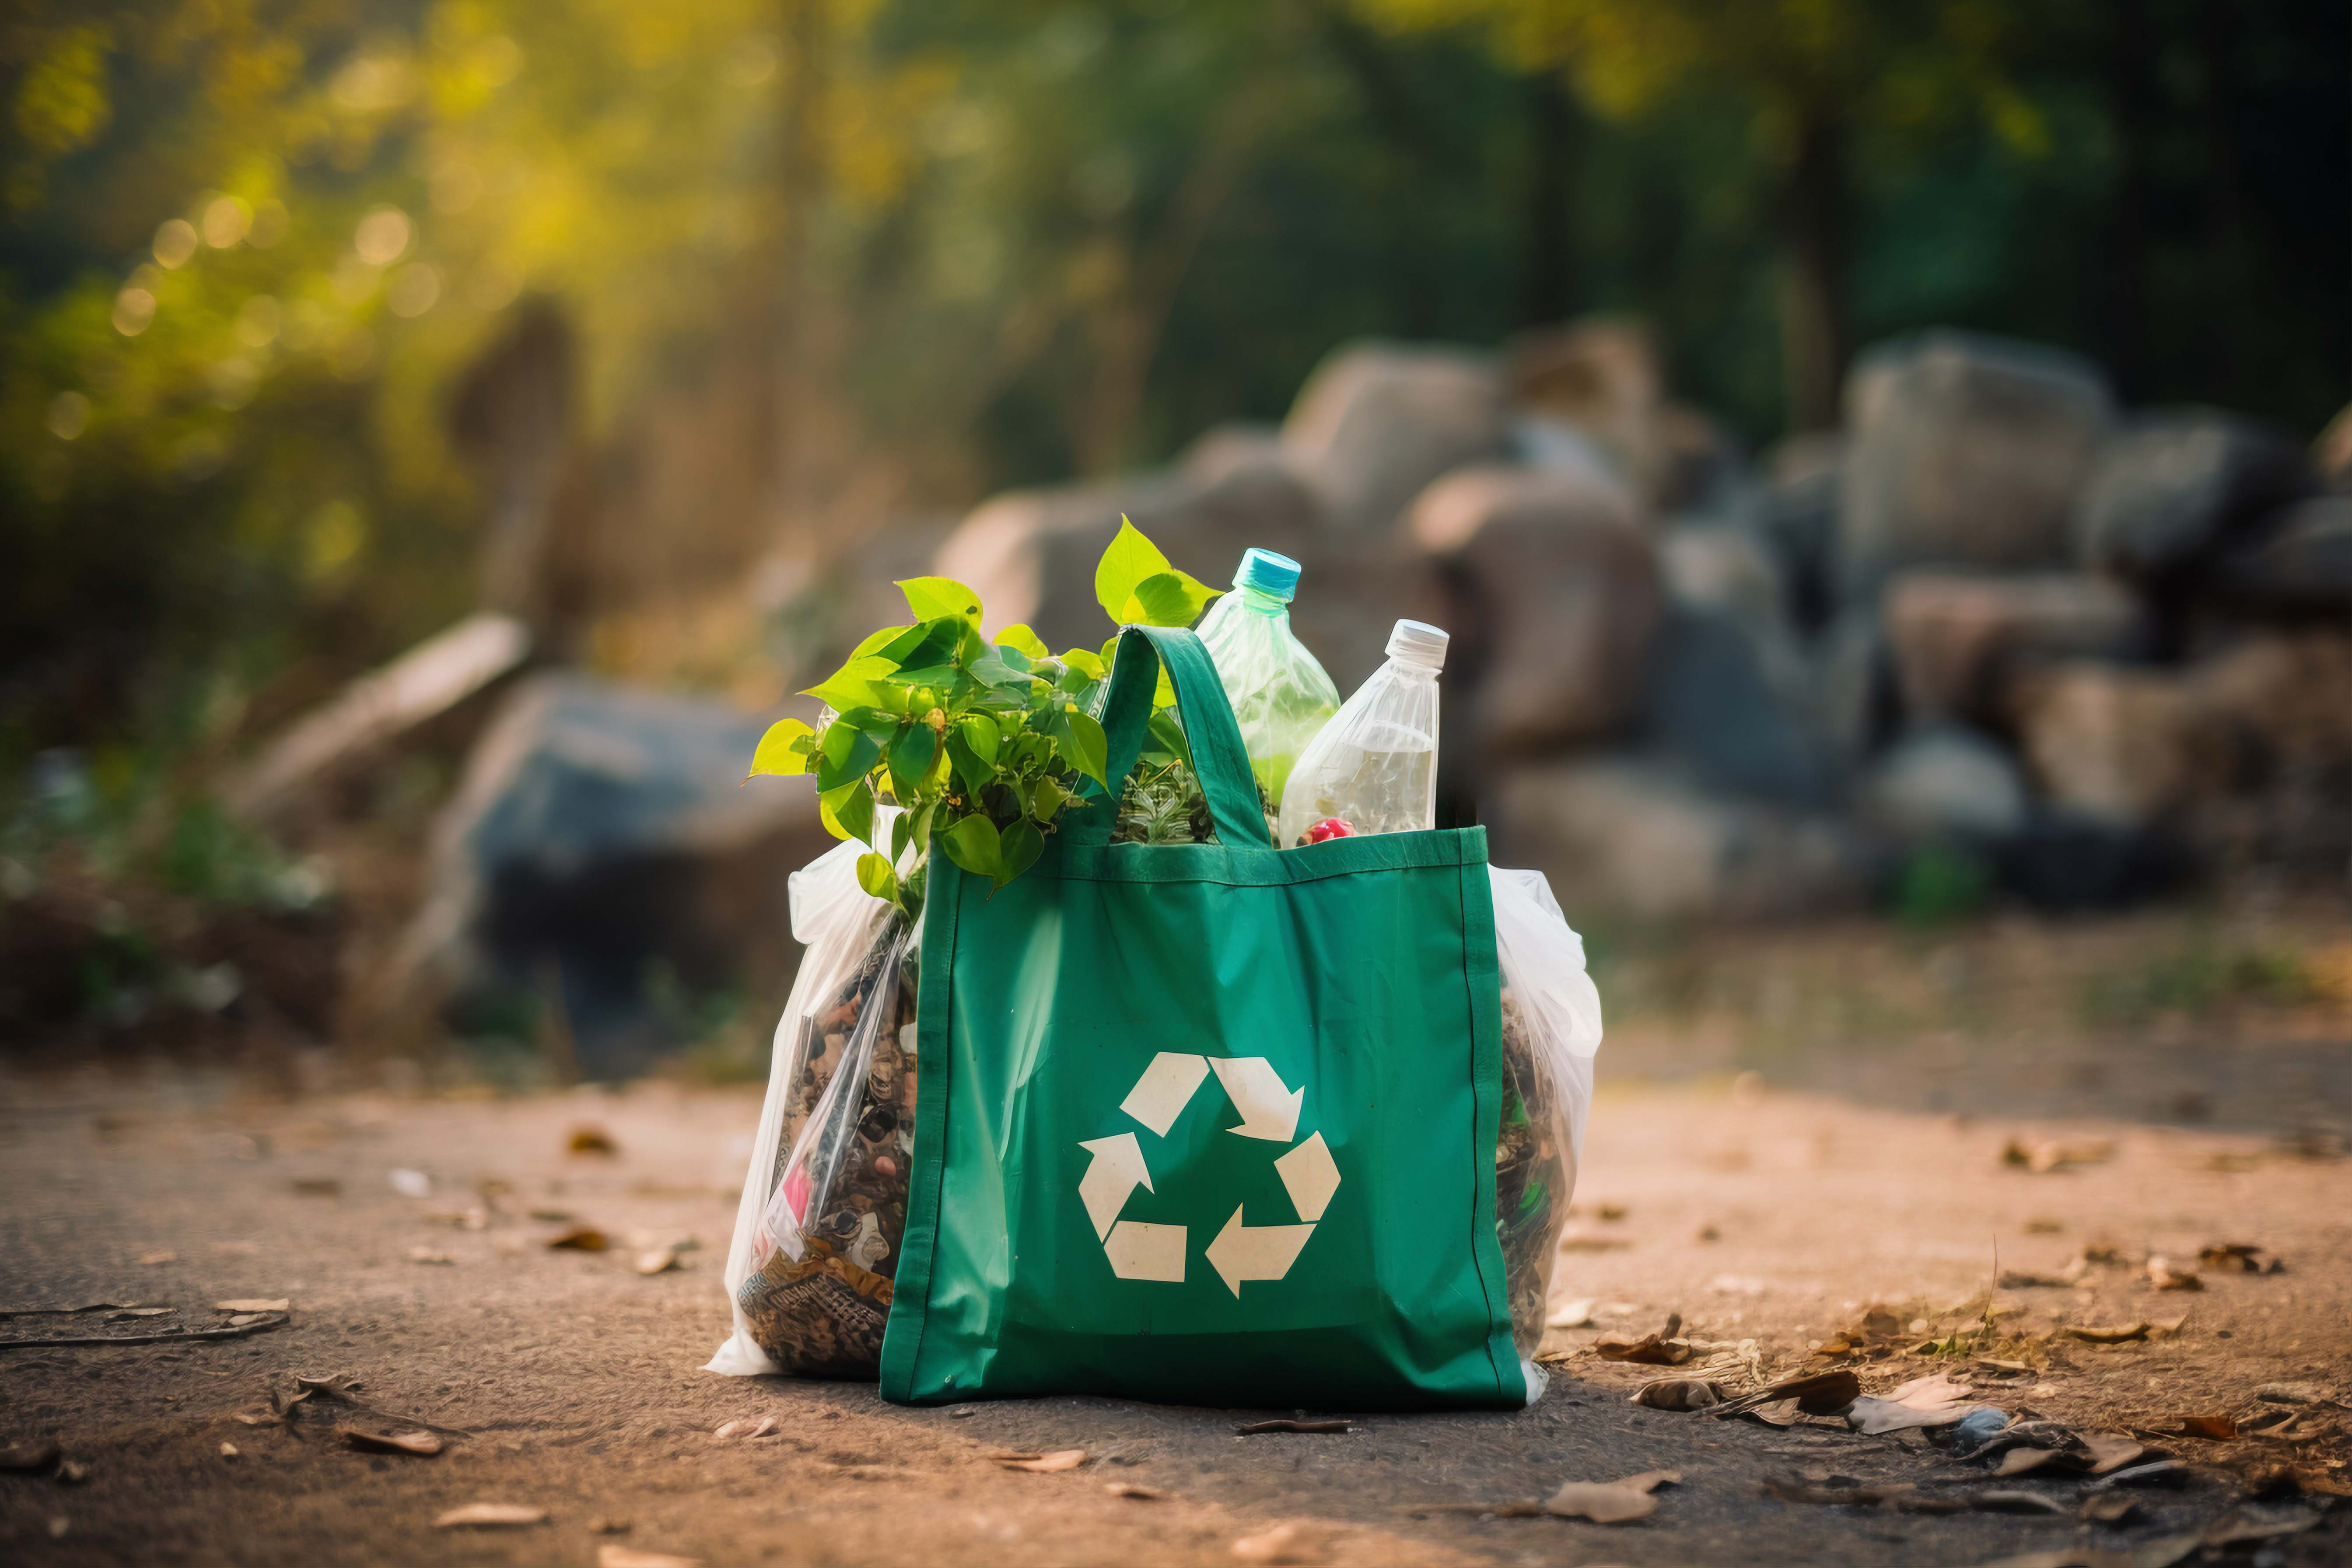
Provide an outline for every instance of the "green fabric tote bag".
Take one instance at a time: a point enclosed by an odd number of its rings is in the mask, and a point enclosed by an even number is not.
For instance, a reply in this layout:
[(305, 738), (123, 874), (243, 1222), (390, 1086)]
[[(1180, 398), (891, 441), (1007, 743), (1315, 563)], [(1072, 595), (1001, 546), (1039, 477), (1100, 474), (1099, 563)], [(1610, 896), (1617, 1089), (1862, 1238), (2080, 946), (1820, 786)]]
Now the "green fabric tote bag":
[(1349, 1409), (1523, 1405), (1494, 1211), (1500, 1079), (1497, 964), (1483, 828), (1352, 837), (1283, 851), (1270, 845), (1241, 737), (1210, 658), (1191, 632), (1130, 626), (1122, 632), (1104, 715), (1112, 781), (1132, 772), (1164, 661), (1220, 843), (1166, 847), (1107, 843), (1116, 804), (1097, 793), (1064, 822), (1031, 870), (1001, 889), (931, 856), (919, 978), (917, 1131), (909, 1211), (879, 1373), (884, 1395), (904, 1403), (1083, 1392), (1183, 1404)]

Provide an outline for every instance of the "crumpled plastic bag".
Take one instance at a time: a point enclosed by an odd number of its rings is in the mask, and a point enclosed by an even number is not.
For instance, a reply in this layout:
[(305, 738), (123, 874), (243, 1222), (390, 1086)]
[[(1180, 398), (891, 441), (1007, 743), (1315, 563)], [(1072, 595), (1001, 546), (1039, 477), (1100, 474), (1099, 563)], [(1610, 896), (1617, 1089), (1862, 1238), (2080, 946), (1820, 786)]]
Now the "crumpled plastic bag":
[(1572, 1197), (1593, 1085), (1593, 1060), (1603, 1033), (1600, 997), (1586, 970), (1582, 941), (1570, 926), (1541, 872), (1488, 868), (1501, 979), (1504, 1104), (1496, 1152), (1496, 1230), (1505, 1260), (1514, 1337), (1527, 1375), (1530, 1403), (1541, 1394), (1546, 1375), (1532, 1359), (1543, 1334), (1548, 1296), (1559, 1237)]

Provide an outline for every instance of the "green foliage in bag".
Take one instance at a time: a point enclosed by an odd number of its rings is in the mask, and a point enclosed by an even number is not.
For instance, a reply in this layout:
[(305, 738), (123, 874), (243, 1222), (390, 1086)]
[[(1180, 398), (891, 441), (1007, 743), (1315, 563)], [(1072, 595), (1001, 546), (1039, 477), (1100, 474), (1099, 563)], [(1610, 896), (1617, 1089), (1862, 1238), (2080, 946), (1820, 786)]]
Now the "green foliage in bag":
[[(757, 746), (748, 776), (814, 774), (823, 821), (836, 837), (872, 845), (857, 864), (861, 886), (913, 915), (919, 913), (927, 858), (935, 842), (955, 865), (1001, 888), (1029, 868), (1087, 780), (1106, 789), (1106, 737), (1092, 710), (1118, 646), (1116, 636), (1097, 652), (1074, 647), (1055, 657), (1026, 625), (1007, 626), (992, 640), (980, 632), (983, 608), (975, 591), (950, 578), (920, 577), (898, 583), (915, 622), (879, 629), (862, 640), (841, 668), (809, 690), (832, 710), (817, 726), (789, 718), (771, 727)], [(1119, 624), (1187, 627), (1217, 593), (1173, 566), (1126, 518), (1096, 567), (1097, 602)], [(1145, 762), (1163, 771), (1180, 769), (1188, 758), (1181, 731), (1164, 711), (1175, 700), (1162, 675)], [(886, 840), (876, 837), (876, 805), (886, 799), (901, 807)], [(918, 861), (902, 883), (896, 868), (912, 845)]]

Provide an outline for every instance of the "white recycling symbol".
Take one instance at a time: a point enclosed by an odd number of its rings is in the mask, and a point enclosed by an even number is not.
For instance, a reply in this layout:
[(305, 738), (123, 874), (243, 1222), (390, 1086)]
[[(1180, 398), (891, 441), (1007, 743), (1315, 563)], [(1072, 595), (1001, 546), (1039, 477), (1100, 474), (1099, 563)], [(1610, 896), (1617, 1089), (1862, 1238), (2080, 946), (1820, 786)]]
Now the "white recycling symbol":
[[(1161, 1051), (1156, 1054), (1119, 1108), (1123, 1113), (1163, 1138), (1212, 1070), (1244, 1121), (1227, 1131), (1249, 1139), (1290, 1143), (1300, 1116), (1305, 1089), (1290, 1089), (1265, 1058), (1223, 1058)], [(1123, 1279), (1180, 1283), (1186, 1278), (1187, 1226), (1124, 1220), (1118, 1216), (1136, 1186), (1156, 1192), (1137, 1135), (1129, 1131), (1078, 1143), (1093, 1156), (1078, 1189), (1115, 1275)], [(1247, 1226), (1241, 1205), (1205, 1249), (1205, 1256), (1237, 1299), (1244, 1280), (1278, 1280), (1287, 1275), (1340, 1184), (1339, 1173), (1319, 1131), (1273, 1162), (1297, 1214), (1299, 1224)]]

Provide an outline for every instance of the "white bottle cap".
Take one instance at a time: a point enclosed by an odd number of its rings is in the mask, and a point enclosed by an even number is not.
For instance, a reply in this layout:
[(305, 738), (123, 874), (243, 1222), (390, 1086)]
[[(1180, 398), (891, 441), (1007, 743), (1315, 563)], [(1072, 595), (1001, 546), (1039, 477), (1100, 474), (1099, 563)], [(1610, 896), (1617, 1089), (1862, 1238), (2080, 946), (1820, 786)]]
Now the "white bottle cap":
[(1433, 671), (1442, 669), (1450, 636), (1444, 630), (1419, 621), (1402, 619), (1397, 621), (1386, 647), (1386, 652), (1392, 658)]

